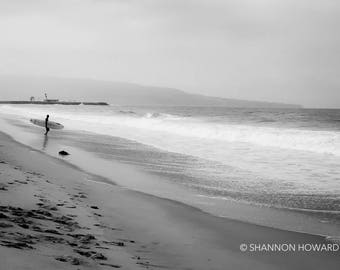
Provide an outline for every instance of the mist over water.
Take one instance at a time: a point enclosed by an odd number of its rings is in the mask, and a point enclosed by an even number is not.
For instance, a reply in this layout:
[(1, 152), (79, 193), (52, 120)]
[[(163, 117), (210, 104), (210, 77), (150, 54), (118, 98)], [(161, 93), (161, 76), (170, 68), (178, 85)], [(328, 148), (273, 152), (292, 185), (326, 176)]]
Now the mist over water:
[[(52, 105), (38, 106), (30, 105), (24, 106), (2, 105), (0, 109), (1, 113), (26, 125), (30, 118), (43, 119), (46, 114), (50, 114), (50, 120), (62, 123), (65, 127), (65, 132), (78, 132), (67, 138), (75, 144), (86, 150), (92, 144), (91, 152), (142, 168), (154, 174), (166, 176), (168, 183), (184, 190), (188, 190), (202, 197), (244, 202), (255, 205), (338, 215), (340, 210), (340, 110), (242, 109), (195, 107), (162, 107), (72, 106)], [(87, 136), (83, 144), (79, 132)]]

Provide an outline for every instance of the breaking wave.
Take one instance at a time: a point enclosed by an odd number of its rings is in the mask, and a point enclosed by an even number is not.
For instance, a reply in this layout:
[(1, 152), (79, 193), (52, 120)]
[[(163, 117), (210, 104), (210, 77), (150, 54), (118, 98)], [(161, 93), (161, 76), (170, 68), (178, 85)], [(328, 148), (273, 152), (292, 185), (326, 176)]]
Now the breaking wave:
[[(183, 139), (189, 139), (201, 140), (202, 144), (209, 142), (242, 143), (264, 147), (272, 147), (284, 149), (330, 154), (340, 156), (340, 132), (336, 131), (298, 129), (262, 126), (258, 125), (244, 125), (230, 124), (227, 122), (215, 122), (204, 119), (192, 117), (184, 117), (156, 112), (138, 113), (134, 111), (114, 111), (110, 108), (94, 110), (83, 107), (52, 106), (36, 107), (30, 107), (28, 112), (24, 107), (20, 107), (4, 105), (0, 107), (0, 112), (15, 115), (22, 118), (43, 118), (45, 114), (50, 113), (54, 119), (63, 123), (66, 128), (83, 130), (108, 135), (125, 137), (129, 139), (140, 139), (144, 136), (148, 136), (148, 141), (151, 139), (158, 140), (163, 139), (167, 136), (178, 137), (178, 143), (183, 143)], [(138, 133), (139, 136), (130, 136), (134, 133)]]

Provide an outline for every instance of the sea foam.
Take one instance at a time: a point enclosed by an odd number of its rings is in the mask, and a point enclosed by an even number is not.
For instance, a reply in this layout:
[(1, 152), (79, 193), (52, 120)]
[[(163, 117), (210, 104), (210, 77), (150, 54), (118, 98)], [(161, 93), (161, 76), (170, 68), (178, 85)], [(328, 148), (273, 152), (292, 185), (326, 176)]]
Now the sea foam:
[[(174, 115), (155, 112), (149, 112), (140, 114), (133, 111), (124, 112), (108, 110), (104, 108), (94, 109), (82, 106), (80, 107), (50, 106), (30, 107), (28, 108), (4, 105), (0, 107), (0, 112), (11, 114), (23, 119), (28, 118), (43, 118), (45, 114), (49, 113), (53, 119), (64, 122), (66, 128), (94, 132), (107, 135), (124, 137), (128, 139), (133, 139), (143, 143), (147, 143), (151, 141), (150, 139), (158, 140), (167, 136), (178, 137), (178, 143), (184, 142), (191, 139), (200, 140), (204, 143), (209, 142), (242, 143), (264, 147), (268, 147), (335, 155), (340, 157), (340, 132), (334, 131), (285, 128), (254, 125), (244, 125), (225, 123), (218, 123), (204, 119), (192, 117), (183, 117)], [(167, 144), (166, 146), (167, 150), (171, 150)], [(131, 135), (137, 131), (138, 135)]]

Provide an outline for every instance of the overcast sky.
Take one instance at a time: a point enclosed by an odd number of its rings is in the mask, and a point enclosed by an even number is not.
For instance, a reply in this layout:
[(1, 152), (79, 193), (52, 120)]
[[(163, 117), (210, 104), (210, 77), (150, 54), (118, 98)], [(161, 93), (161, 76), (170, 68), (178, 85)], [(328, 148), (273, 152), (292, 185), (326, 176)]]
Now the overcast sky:
[(297, 103), (307, 106), (328, 107), (340, 107), (340, 1), (336, 0), (0, 0), (0, 74), (28, 74), (101, 79), (132, 82), (143, 84), (179, 88), (190, 92), (234, 98)]

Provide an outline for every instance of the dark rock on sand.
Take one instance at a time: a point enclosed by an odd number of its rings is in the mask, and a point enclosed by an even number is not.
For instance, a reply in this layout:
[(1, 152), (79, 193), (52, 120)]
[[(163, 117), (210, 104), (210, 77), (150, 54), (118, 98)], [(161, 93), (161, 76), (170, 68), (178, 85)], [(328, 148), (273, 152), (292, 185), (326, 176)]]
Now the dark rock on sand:
[(63, 151), (59, 151), (59, 155), (65, 156), (70, 155), (67, 151), (61, 150)]

